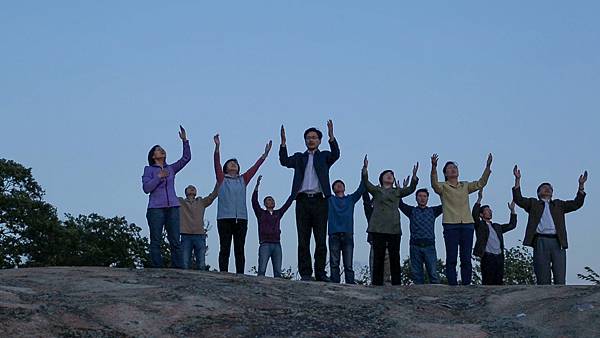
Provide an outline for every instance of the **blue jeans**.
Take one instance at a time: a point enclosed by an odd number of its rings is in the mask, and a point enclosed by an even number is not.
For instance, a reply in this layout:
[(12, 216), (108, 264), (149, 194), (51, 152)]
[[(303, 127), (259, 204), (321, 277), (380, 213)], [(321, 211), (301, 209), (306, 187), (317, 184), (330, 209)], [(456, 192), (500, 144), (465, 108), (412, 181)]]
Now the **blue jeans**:
[(332, 283), (340, 283), (340, 252), (343, 259), (345, 280), (346, 284), (355, 284), (355, 278), (353, 268), (353, 250), (354, 246), (353, 237), (353, 233), (348, 232), (344, 233), (340, 232), (340, 233), (329, 234), (330, 265), (330, 278)]
[(456, 268), (457, 264), (457, 257), (460, 251), (460, 259), (461, 281), (461, 285), (470, 285), (472, 280), (472, 252), (473, 246), (474, 224), (443, 224), (444, 228), (444, 236), (446, 251), (446, 277), (447, 275), (449, 285), (458, 285)]
[(265, 276), (267, 266), (269, 259), (271, 259), (273, 270), (273, 274), (275, 278), (281, 278), (282, 254), (281, 243), (271, 243), (265, 242), (260, 244), (259, 248), (258, 267), (258, 276)]
[(207, 234), (181, 234), (181, 242), (183, 253), (183, 265), (185, 269), (192, 269), (192, 250), (196, 260), (196, 268), (199, 270), (205, 270), (206, 240)]
[(424, 272), (423, 265), (425, 265), (427, 272), (430, 284), (436, 284), (440, 283), (437, 271), (437, 255), (435, 245), (423, 246), (410, 244), (410, 265), (413, 283), (416, 284), (424, 284)]
[(183, 268), (182, 253), (180, 241), (180, 224), (179, 207), (172, 207), (168, 208), (148, 208), (146, 216), (149, 225), (150, 235), (150, 245), (149, 249), (152, 267), (157, 268), (163, 268), (163, 262), (161, 252), (161, 246), (163, 235), (163, 227), (167, 232), (167, 238), (170, 246), (171, 260), (171, 267), (176, 268)]

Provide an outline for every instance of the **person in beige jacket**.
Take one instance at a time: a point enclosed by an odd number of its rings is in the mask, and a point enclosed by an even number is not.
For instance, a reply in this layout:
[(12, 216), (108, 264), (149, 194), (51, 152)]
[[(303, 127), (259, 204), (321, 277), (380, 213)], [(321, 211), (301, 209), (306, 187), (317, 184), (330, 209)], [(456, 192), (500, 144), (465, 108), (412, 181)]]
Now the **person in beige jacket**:
[(449, 285), (458, 285), (456, 269), (457, 257), (460, 251), (461, 285), (471, 285), (472, 277), (472, 255), (474, 231), (474, 221), (470, 211), (469, 195), (485, 187), (491, 174), (492, 154), (488, 155), (486, 166), (480, 180), (471, 182), (459, 181), (459, 171), (456, 163), (449, 161), (444, 165), (443, 172), (445, 178), (443, 182), (438, 181), (437, 169), (438, 155), (434, 153), (431, 159), (432, 166), (431, 173), (431, 184), (433, 189), (440, 197), (442, 203), (444, 236), (446, 251), (446, 274)]
[(183, 264), (185, 269), (190, 269), (192, 265), (192, 251), (196, 259), (196, 267), (200, 270), (205, 270), (206, 240), (207, 234), (204, 219), (205, 211), (214, 201), (218, 195), (219, 184), (215, 184), (213, 191), (206, 197), (197, 197), (197, 190), (193, 185), (189, 185), (185, 190), (186, 198), (178, 197), (180, 204), (180, 231), (183, 256)]

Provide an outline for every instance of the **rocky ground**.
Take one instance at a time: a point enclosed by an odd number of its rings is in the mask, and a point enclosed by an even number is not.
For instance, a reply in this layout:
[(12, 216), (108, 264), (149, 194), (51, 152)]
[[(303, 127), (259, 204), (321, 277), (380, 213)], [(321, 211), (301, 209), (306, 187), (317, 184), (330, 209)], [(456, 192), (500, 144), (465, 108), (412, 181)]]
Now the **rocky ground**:
[(536, 287), (449, 287), (445, 286), (371, 287), (280, 280), (211, 272), (168, 270), (135, 270), (104, 268), (64, 268), (0, 270), (0, 336), (122, 337), (195, 336), (206, 337), (263, 336), (280, 337), (336, 337), (485, 337), (489, 336), (550, 337), (600, 337), (600, 287), (590, 286)]

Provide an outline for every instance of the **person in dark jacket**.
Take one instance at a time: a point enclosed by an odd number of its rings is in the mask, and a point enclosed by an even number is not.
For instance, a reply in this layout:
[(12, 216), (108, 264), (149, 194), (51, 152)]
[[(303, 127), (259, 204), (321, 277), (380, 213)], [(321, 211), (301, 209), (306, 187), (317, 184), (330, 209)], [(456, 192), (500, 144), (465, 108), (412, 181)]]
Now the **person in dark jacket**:
[(588, 175), (586, 170), (579, 178), (579, 187), (575, 200), (566, 200), (552, 199), (554, 189), (550, 183), (542, 183), (537, 190), (538, 198), (526, 198), (522, 196), (520, 185), (521, 173), (516, 164), (513, 170), (515, 178), (515, 185), (513, 189), (513, 199), (517, 205), (525, 210), (529, 215), (523, 244), (533, 247), (534, 270), (538, 284), (551, 284), (551, 275), (555, 284), (566, 284), (566, 251), (568, 247), (565, 214), (575, 211), (583, 206), (586, 194), (584, 188)]
[(483, 197), (483, 189), (479, 190), (478, 199), (472, 210), (472, 215), (475, 222), (474, 224), (476, 237), (476, 242), (473, 254), (481, 259), (482, 285), (503, 285), (504, 267), (504, 243), (503, 234), (514, 229), (517, 224), (517, 216), (515, 210), (515, 201), (508, 202), (508, 207), (511, 212), (509, 223), (503, 224), (493, 223), (492, 218), (493, 212), (489, 205), (481, 205), (481, 201)]
[(294, 175), (291, 195), (296, 196), (296, 218), (298, 238), (298, 268), (302, 281), (312, 280), (313, 269), (311, 265), (310, 248), (311, 231), (315, 237), (314, 270), (316, 281), (329, 281), (325, 271), (327, 251), (326, 241), (327, 237), (328, 199), (331, 195), (329, 173), (330, 167), (340, 158), (340, 150), (333, 132), (333, 123), (330, 119), (327, 124), (329, 140), (331, 151), (320, 151), (319, 147), (323, 136), (322, 132), (315, 128), (309, 128), (304, 133), (304, 138), (307, 149), (304, 153), (298, 152), (289, 157), (287, 150), (285, 128), (281, 126), (281, 144), (279, 152), (280, 165), (294, 170)]

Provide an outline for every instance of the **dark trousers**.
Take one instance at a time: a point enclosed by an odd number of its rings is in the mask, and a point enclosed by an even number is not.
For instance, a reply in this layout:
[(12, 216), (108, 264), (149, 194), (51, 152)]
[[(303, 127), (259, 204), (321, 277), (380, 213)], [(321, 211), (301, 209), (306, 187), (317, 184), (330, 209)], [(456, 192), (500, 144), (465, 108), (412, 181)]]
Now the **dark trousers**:
[(168, 242), (169, 242), (171, 258), (171, 267), (176, 268), (183, 268), (183, 264), (182, 249), (180, 241), (180, 220), (179, 207), (171, 207), (167, 208), (149, 208), (146, 215), (149, 226), (150, 234), (150, 245), (149, 249), (151, 260), (152, 268), (163, 268), (163, 261), (161, 253), (161, 245), (163, 237), (163, 228), (166, 229)]
[(241, 219), (218, 219), (217, 224), (220, 242), (219, 261), (219, 270), (222, 272), (228, 272), (228, 269), (232, 238), (233, 238), (236, 273), (240, 274), (244, 274), (245, 264), (245, 256), (244, 249), (247, 230), (247, 220)]
[(326, 277), (325, 267), (326, 263), (327, 249), (326, 243), (327, 235), (328, 203), (326, 199), (322, 196), (308, 197), (303, 194), (299, 194), (296, 203), (296, 217), (298, 241), (298, 267), (300, 275), (305, 278), (312, 276), (313, 271), (311, 266), (310, 243), (312, 233), (315, 239), (314, 270), (316, 279), (319, 280)]
[(470, 285), (472, 280), (472, 252), (473, 246), (474, 224), (464, 224), (458, 225), (450, 224), (448, 225), (444, 224), (444, 236), (446, 251), (446, 274), (449, 285), (458, 285), (456, 268), (458, 255), (460, 251), (460, 259), (461, 281), (461, 285)]
[(372, 244), (374, 256), (373, 265), (373, 276), (372, 285), (383, 285), (384, 277), (384, 267), (386, 248), (388, 252), (390, 264), (391, 280), (392, 285), (401, 285), (400, 246), (401, 236), (393, 234), (372, 233), (373, 244)]
[(502, 254), (497, 255), (486, 252), (481, 260), (482, 285), (503, 285), (504, 265), (504, 258)]
[(353, 268), (353, 250), (354, 248), (353, 233), (349, 232), (341, 232), (337, 233), (329, 234), (330, 267), (330, 274), (331, 282), (340, 283), (340, 254), (343, 261), (345, 280), (346, 284), (355, 284), (355, 274)]
[(562, 248), (557, 238), (552, 238), (537, 236), (534, 243), (533, 257), (534, 267), (537, 283), (539, 285), (550, 285), (553, 278), (555, 285), (564, 285), (566, 282), (566, 250)]

